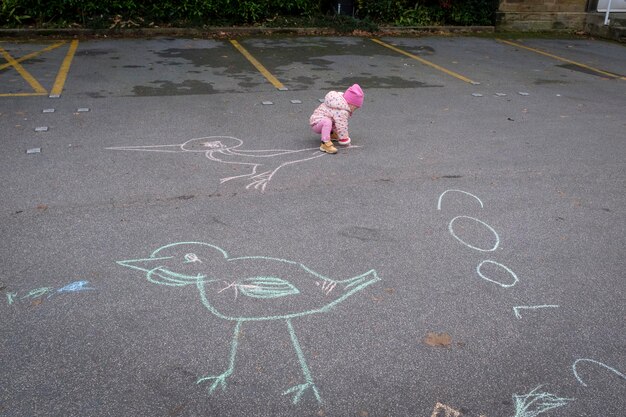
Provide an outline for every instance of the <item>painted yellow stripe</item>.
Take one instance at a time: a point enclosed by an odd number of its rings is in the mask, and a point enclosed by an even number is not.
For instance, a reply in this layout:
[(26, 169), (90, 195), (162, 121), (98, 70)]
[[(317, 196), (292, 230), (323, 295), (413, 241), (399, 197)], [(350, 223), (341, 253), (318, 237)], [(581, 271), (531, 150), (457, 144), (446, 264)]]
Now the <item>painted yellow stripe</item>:
[(0, 97), (18, 97), (37, 96), (43, 96), (47, 95), (47, 92), (42, 92), (44, 93), (4, 93), (0, 94)]
[(604, 71), (581, 63), (558, 56), (541, 50), (530, 47), (514, 42), (506, 40), (501, 39), (497, 39), (497, 41), (507, 44), (511, 46), (517, 47), (531, 51), (542, 55), (547, 56), (560, 61), (572, 64), (577, 66), (606, 76), (610, 78), (626, 80), (626, 77)]
[(35, 91), (37, 93), (41, 93), (46, 94), (47, 92), (39, 82), (27, 71), (22, 67), (22, 65), (13, 58), (11, 56), (7, 51), (0, 47), (0, 52), (8, 63), (15, 68), (18, 72), (29, 84)]
[[(45, 48), (39, 51), (34, 52), (21, 57), (15, 60), (16, 62), (20, 63), (29, 59), (31, 59), (43, 53), (57, 48), (61, 46), (67, 42), (63, 41), (52, 45)], [(11, 64), (7, 63), (6, 64), (0, 65), (0, 70), (3, 70), (11, 66)]]
[(405, 51), (394, 46), (377, 39), (373, 38), (371, 40), (376, 43), (381, 45), (394, 51), (409, 57), (445, 73), (449, 75), (465, 82), (473, 84), (478, 84), (478, 83), (462, 75), (447, 69), (424, 59), (420, 57)]
[(75, 53), (78, 46), (78, 40), (72, 40), (66, 56), (63, 61), (56, 78), (55, 82), (51, 91), (50, 95), (55, 96), (60, 96), (63, 90), (72, 61)]
[(277, 79), (257, 60), (236, 40), (230, 40), (231, 44), (242, 54), (246, 57), (251, 64), (256, 67), (259, 72), (275, 87), (280, 90), (286, 89), (284, 85)]

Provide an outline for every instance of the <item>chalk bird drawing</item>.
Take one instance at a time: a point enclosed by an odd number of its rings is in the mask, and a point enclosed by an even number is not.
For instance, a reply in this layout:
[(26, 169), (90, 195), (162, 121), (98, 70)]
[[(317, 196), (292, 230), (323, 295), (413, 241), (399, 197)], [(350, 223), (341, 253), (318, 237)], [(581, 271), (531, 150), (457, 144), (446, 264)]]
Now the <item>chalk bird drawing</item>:
[(244, 323), (273, 320), (285, 322), (305, 381), (284, 391), (283, 395), (293, 395), (292, 402), (297, 404), (305, 392), (310, 391), (320, 404), (322, 401), (292, 324), (292, 319), (318, 313), (325, 313), (352, 295), (380, 280), (375, 270), (370, 270), (360, 275), (342, 280), (328, 278), (297, 262), (283, 259), (260, 256), (231, 257), (220, 247), (204, 242), (183, 242), (169, 244), (154, 251), (148, 258), (117, 261), (119, 265), (143, 272), (148, 281), (156, 284), (174, 287), (192, 285), (197, 287), (202, 304), (216, 317), (235, 322), (227, 368), (222, 374), (205, 376), (198, 379), (197, 383), (210, 382), (209, 395), (219, 387), (225, 390), (227, 378), (231, 376), (234, 370), (240, 332)]
[(195, 152), (204, 153), (209, 160), (226, 164), (233, 164), (247, 167), (251, 170), (244, 174), (219, 179), (221, 184), (234, 180), (243, 180), (247, 182), (246, 189), (254, 188), (263, 192), (277, 171), (283, 167), (310, 160), (326, 155), (320, 152), (318, 147), (295, 150), (274, 149), (268, 150), (247, 150), (239, 149), (244, 142), (238, 138), (227, 136), (209, 136), (189, 140), (181, 144), (163, 145), (133, 146), (109, 147), (104, 149), (111, 150), (158, 152), (175, 153), (184, 153)]

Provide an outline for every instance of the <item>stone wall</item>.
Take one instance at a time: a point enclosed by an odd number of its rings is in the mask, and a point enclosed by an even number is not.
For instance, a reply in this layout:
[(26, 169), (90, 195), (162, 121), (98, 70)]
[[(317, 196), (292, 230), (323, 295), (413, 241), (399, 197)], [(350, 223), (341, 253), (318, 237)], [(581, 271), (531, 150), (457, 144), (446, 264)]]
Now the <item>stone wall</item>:
[(588, 0), (501, 0), (498, 12), (496, 25), (499, 30), (518, 30), (522, 31), (545, 30), (583, 30), (587, 13), (587, 6)]

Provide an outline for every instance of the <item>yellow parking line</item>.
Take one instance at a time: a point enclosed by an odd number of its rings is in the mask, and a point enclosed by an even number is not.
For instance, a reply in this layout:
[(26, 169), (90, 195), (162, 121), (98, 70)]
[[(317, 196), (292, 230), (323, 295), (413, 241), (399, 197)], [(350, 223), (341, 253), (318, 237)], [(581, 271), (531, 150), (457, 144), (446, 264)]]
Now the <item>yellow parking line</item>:
[(447, 69), (424, 59), (420, 57), (410, 53), (386, 43), (377, 39), (374, 38), (370, 39), (374, 42), (392, 50), (416, 60), (426, 65), (430, 66), (451, 76), (468, 83), (474, 84), (478, 84), (478, 83), (462, 75)]
[(43, 96), (47, 95), (47, 92), (42, 92), (44, 93), (4, 93), (0, 94), (0, 97), (18, 97), (37, 96)]
[(23, 68), (21, 64), (14, 59), (7, 51), (0, 47), (0, 52), (8, 63), (17, 70), (20, 75), (24, 78), (35, 91), (36, 93), (45, 94), (48, 93), (39, 82), (27, 71)]
[(604, 75), (610, 78), (626, 80), (626, 76), (623, 76), (607, 72), (584, 64), (571, 60), (537, 49), (530, 47), (514, 42), (506, 40), (501, 39), (497, 39), (497, 41), (516, 47), (524, 49), (546, 56), (550, 57), (563, 62), (569, 63), (588, 70)]
[(54, 84), (50, 94), (52, 96), (60, 96), (67, 78), (68, 73), (75, 53), (78, 46), (78, 40), (72, 40), (67, 54), (63, 61), (58, 73)]
[(257, 60), (236, 40), (230, 40), (231, 44), (242, 54), (246, 57), (251, 64), (256, 67), (259, 72), (275, 87), (280, 90), (284, 90), (287, 88), (277, 79)]
[[(26, 60), (31, 59), (43, 53), (57, 48), (61, 46), (67, 42), (63, 41), (58, 43), (57, 43), (47, 47), (39, 51), (34, 52), (21, 57), (15, 60), (16, 62), (20, 63)], [(6, 68), (11, 67), (11, 63), (5, 63), (7, 64), (0, 65), (0, 70), (2, 70)]]

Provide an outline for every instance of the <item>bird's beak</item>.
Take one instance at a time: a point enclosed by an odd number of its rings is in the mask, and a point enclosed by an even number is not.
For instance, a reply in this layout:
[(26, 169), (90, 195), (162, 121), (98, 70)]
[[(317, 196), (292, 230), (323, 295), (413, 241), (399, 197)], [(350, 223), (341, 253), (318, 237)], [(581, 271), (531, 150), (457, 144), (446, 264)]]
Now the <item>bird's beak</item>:
[(117, 261), (117, 264), (146, 273), (146, 278), (151, 282), (156, 284), (172, 286), (183, 286), (193, 284), (204, 280), (205, 277), (201, 274), (191, 275), (180, 273), (168, 269), (166, 265), (168, 261), (172, 259), (171, 257), (165, 257), (161, 258), (150, 258), (130, 260)]
[(143, 272), (149, 272), (163, 264), (167, 260), (172, 258), (170, 257), (166, 257), (162, 258), (154, 258), (138, 259), (117, 261), (116, 263), (119, 265)]
[(137, 146), (132, 146), (110, 147), (104, 149), (110, 150), (133, 151), (140, 151), (163, 152), (168, 152), (173, 153), (180, 152), (184, 152), (180, 144), (176, 144), (172, 145), (159, 145)]

